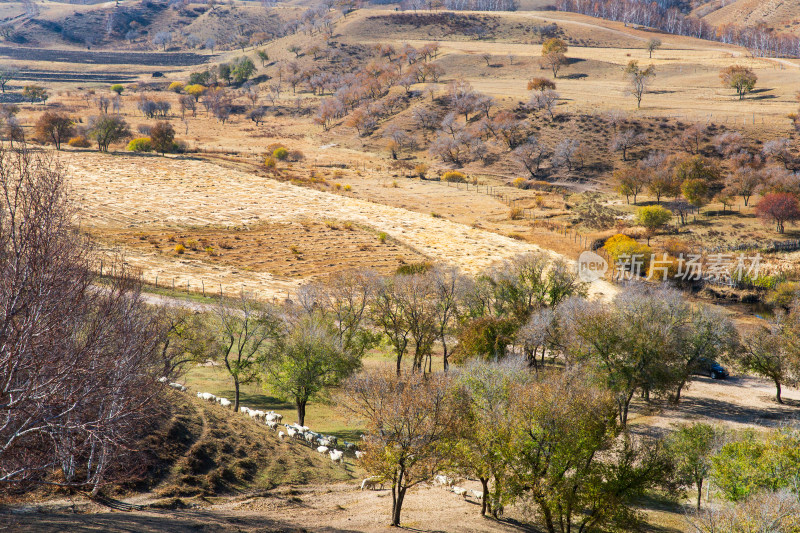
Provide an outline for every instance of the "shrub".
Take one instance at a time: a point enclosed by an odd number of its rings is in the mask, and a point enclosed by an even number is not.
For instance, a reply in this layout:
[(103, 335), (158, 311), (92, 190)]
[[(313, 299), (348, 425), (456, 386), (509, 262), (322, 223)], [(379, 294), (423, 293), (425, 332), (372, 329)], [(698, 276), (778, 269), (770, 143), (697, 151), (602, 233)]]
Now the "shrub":
[(404, 264), (400, 266), (396, 269), (396, 274), (401, 275), (408, 275), (423, 274), (431, 270), (434, 266), (429, 262), (419, 262), (413, 263)]
[(519, 178), (514, 179), (512, 183), (514, 187), (521, 189), (527, 189), (528, 187), (528, 181), (521, 177), (517, 177)]
[(150, 137), (140, 137), (132, 140), (128, 143), (127, 148), (128, 151), (137, 152), (151, 152), (153, 149)]
[(282, 161), (288, 158), (289, 153), (287, 149), (283, 147), (278, 147), (280, 148), (276, 148), (273, 152), (272, 155), (276, 160), (280, 160)]
[(115, 84), (110, 87), (111, 91), (116, 93), (120, 96), (124, 90), (124, 89), (123, 85), (119, 84)]
[(90, 146), (89, 140), (83, 135), (73, 137), (68, 140), (68, 145), (72, 147), (82, 148), (86, 148)]
[(268, 169), (274, 169), (276, 166), (276, 161), (274, 157), (270, 156), (268, 156), (265, 160), (265, 167)]
[(348, 192), (352, 190), (352, 189), (351, 185), (347, 184), (345, 185), (344, 186), (344, 190)]
[(178, 254), (180, 255), (185, 253), (186, 248), (182, 244), (178, 244), (174, 247), (174, 251)]
[(215, 250), (212, 246), (207, 246), (205, 249), (205, 251), (208, 255), (213, 257), (217, 255), (216, 251)]
[(523, 209), (518, 207), (516, 207), (511, 209), (510, 214), (510, 219), (513, 220), (518, 220), (523, 218)]
[(178, 81), (174, 81), (168, 86), (168, 90), (173, 91), (171, 92), (179, 93), (183, 90), (185, 86), (182, 82)]
[(378, 239), (381, 244), (385, 243), (388, 237), (388, 234), (385, 232), (379, 232), (377, 236)]
[(298, 150), (291, 150), (288, 155), (288, 160), (296, 162), (302, 161), (305, 157), (302, 151)]
[(424, 179), (429, 168), (427, 164), (421, 163), (414, 167), (414, 174), (420, 178), (420, 179)]
[(644, 244), (639, 243), (627, 235), (617, 234), (607, 240), (604, 248), (614, 261), (616, 262), (626, 256), (630, 259), (635, 257), (637, 261), (641, 260), (641, 274), (646, 274), (649, 270), (652, 251), (650, 247)]
[(462, 172), (456, 171), (447, 171), (442, 176), (442, 180), (448, 182), (453, 182), (464, 183), (467, 181), (465, 176)]

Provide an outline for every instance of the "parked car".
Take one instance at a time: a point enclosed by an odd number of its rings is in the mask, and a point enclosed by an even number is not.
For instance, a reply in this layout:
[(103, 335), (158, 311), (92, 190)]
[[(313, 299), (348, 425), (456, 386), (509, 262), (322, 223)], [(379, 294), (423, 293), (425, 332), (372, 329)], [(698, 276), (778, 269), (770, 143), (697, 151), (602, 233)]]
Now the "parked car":
[(729, 372), (721, 365), (716, 361), (712, 359), (701, 357), (696, 362), (694, 365), (694, 369), (693, 374), (707, 376), (713, 379), (727, 379), (729, 376)]

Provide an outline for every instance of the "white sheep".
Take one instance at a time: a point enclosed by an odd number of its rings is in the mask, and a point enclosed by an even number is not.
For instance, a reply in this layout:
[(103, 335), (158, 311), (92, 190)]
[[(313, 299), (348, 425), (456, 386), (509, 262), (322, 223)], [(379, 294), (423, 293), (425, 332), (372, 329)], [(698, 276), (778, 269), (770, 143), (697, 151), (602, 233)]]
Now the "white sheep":
[(333, 444), (328, 437), (322, 437), (317, 439), (317, 443), (320, 445), (325, 446), (332, 446)]
[(186, 387), (178, 383), (172, 382), (173, 383), (169, 383), (169, 386), (173, 388), (182, 392), (184, 392), (188, 389)]
[(365, 452), (361, 451), (355, 451), (355, 455), (357, 459), (360, 459), (365, 456)]
[(244, 406), (240, 406), (239, 409), (240, 412), (244, 414), (249, 414), (250, 410), (248, 407)]
[(221, 406), (227, 408), (232, 406), (232, 402), (225, 398), (222, 398), (219, 403), (220, 403)]
[(159, 377), (157, 381), (161, 383), (166, 383), (168, 382), (168, 378), (166, 377)]
[(266, 424), (271, 429), (276, 429), (278, 425), (277, 422), (273, 421), (267, 421)]
[(203, 400), (213, 402), (216, 400), (216, 396), (210, 393), (206, 392), (197, 392), (197, 397)]
[(343, 451), (339, 450), (331, 450), (329, 453), (331, 460), (336, 463), (341, 463), (343, 460)]
[(330, 449), (326, 446), (320, 446), (316, 449), (319, 453), (323, 454), (327, 453), (329, 450)]
[(482, 491), (470, 490), (470, 495), (474, 498), (478, 500), (482, 500), (484, 494)]
[(462, 498), (466, 499), (467, 493), (467, 489), (461, 487), (455, 486), (453, 486), (451, 490), (455, 494), (462, 497)]
[(375, 476), (364, 479), (362, 482), (360, 490), (370, 489), (374, 489), (379, 486), (381, 490), (383, 487), (383, 479), (379, 476)]
[(438, 485), (442, 485), (450, 487), (454, 484), (454, 480), (451, 478), (445, 475), (436, 475), (434, 478), (434, 484)]
[(345, 442), (343, 443), (346, 450), (351, 451), (355, 451), (356, 449), (356, 445), (353, 443), (347, 441), (343, 441)]
[(290, 438), (294, 438), (297, 433), (298, 433), (296, 429), (295, 428), (291, 426), (287, 426), (287, 434)]
[(279, 439), (283, 440), (286, 435), (283, 431), (279, 431), (278, 434)]
[(312, 443), (316, 440), (316, 435), (312, 432), (308, 432), (304, 435), (305, 441), (311, 444)]

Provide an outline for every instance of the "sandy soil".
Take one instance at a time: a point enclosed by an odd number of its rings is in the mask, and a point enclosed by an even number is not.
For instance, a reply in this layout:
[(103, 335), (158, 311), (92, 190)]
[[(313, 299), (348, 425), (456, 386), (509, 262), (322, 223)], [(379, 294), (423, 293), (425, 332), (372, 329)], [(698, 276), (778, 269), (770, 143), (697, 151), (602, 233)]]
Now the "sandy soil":
[[(148, 230), (154, 228), (177, 231), (189, 228), (247, 228), (262, 223), (281, 224), (300, 220), (350, 222), (380, 232), (386, 232), (389, 238), (426, 257), (459, 266), (466, 273), (475, 273), (504, 258), (539, 249), (533, 245), (480, 229), (400, 208), (365, 201), (352, 194), (332, 194), (273, 180), (191, 159), (164, 158), (90, 153), (70, 153), (63, 156), (69, 169), (70, 183), (83, 207), (85, 226), (99, 230)], [(302, 283), (302, 279), (284, 277), (264, 272), (246, 271), (183, 256), (177, 258), (156, 252), (126, 248), (124, 258), (129, 265), (142, 270), (145, 280), (153, 282), (157, 274), (162, 281), (175, 279), (176, 287), (199, 286), (221, 287), (227, 293), (244, 289), (267, 298), (282, 297)], [(614, 293), (611, 286), (598, 281), (596, 292), (608, 294)]]

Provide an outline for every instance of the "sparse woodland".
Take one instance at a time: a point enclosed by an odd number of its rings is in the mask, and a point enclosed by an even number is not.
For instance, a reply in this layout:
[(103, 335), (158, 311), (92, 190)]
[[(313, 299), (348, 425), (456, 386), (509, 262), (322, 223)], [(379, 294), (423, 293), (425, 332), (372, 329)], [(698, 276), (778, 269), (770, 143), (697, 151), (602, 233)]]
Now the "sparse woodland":
[[(765, 24), (708, 22), (728, 12), (722, 3), (561, 2), (541, 13), (515, 0), (405, 1), (387, 6), (333, 0), (302, 7), (286, 3), (125, 1), (118, 5), (57, 11), (28, 1), (2, 12), (0, 90), (0, 514), (11, 516), (22, 502), (77, 500), (127, 508), (126, 498), (172, 513), (199, 508), (210, 521), (220, 513), (246, 528), (371, 529), (387, 526), (453, 530), (456, 519), (480, 532), (533, 527), (549, 533), (656, 530), (728, 533), (747, 531), (796, 532), (800, 526), (798, 394), (800, 383), (800, 179), (800, 110), (789, 79), (800, 55), (800, 37)], [(127, 63), (114, 63), (115, 46), (130, 52)], [(584, 258), (588, 254), (599, 275), (587, 279)], [(673, 113), (680, 98), (696, 115)], [(105, 69), (78, 66), (92, 57)]]

